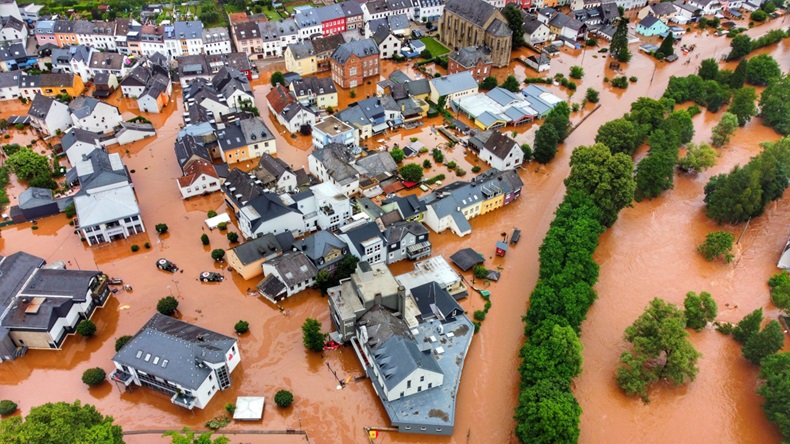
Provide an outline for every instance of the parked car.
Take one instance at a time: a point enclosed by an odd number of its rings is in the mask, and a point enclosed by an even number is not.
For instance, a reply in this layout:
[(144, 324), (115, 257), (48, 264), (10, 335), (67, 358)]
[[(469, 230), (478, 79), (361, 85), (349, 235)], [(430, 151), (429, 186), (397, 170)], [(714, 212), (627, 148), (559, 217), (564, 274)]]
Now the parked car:
[(224, 280), (224, 276), (218, 273), (212, 272), (201, 272), (199, 278), (201, 282), (221, 282)]
[(157, 261), (156, 265), (159, 269), (170, 272), (171, 273), (175, 273), (179, 268), (173, 263), (163, 258), (161, 258)]
[(412, 33), (413, 37), (419, 39), (424, 37), (424, 34), (419, 30), (414, 30)]

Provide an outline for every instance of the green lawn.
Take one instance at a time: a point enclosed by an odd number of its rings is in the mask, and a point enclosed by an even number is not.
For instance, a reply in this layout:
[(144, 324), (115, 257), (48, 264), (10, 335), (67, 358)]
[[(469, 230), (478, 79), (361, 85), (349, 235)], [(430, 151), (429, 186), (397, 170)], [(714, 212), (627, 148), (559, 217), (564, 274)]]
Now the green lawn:
[(424, 37), (419, 40), (426, 45), (426, 49), (430, 51), (434, 58), (445, 54), (450, 52), (449, 49), (444, 46), (432, 37)]
[(282, 20), (282, 18), (276, 10), (272, 9), (271, 10), (265, 7), (264, 6), (263, 11), (263, 12), (270, 21), (278, 21)]

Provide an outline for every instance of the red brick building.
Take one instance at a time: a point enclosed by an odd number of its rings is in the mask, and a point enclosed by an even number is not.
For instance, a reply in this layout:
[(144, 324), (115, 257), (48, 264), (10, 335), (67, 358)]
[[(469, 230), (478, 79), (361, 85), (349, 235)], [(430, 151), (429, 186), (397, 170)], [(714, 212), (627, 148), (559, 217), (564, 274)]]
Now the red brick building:
[(364, 80), (370, 77), (379, 78), (379, 54), (378, 47), (372, 39), (363, 39), (361, 40), (355, 40), (341, 45), (334, 51), (330, 57), (330, 62), (333, 81), (338, 84), (341, 88), (353, 88), (364, 83)]
[(447, 71), (448, 75), (466, 71), (470, 71), (477, 83), (492, 75), (492, 61), (487, 50), (483, 48), (477, 48), (470, 46), (458, 50), (452, 53), (448, 56), (448, 66)]

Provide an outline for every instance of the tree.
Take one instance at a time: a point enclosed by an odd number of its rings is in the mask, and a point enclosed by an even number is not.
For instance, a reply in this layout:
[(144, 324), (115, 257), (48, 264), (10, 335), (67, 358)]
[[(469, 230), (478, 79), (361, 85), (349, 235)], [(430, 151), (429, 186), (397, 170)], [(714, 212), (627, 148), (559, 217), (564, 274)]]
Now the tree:
[(749, 59), (748, 62), (746, 74), (746, 81), (751, 84), (760, 86), (767, 85), (769, 81), (781, 77), (783, 72), (774, 58), (767, 54), (761, 54)]
[(275, 71), (272, 75), (270, 80), (273, 87), (275, 87), (279, 84), (285, 86), (286, 81), (283, 73), (279, 71)]
[(688, 334), (685, 330), (686, 322), (683, 311), (673, 304), (669, 304), (658, 298), (654, 298), (643, 313), (625, 332), (625, 339), (633, 345), (633, 349), (622, 353), (616, 377), (619, 386), (629, 395), (639, 395), (645, 402), (649, 402), (648, 392), (653, 383), (662, 380), (667, 380), (677, 386), (693, 381), (698, 373), (697, 360), (701, 355), (688, 339)]
[(567, 325), (563, 326), (549, 321), (544, 321), (531, 337), (522, 353), (523, 360), (519, 370), (522, 375), (522, 383), (528, 385), (537, 384), (540, 380), (549, 379), (556, 377), (565, 380), (573, 379), (580, 374), (582, 366), (582, 344), (573, 328)]
[(349, 277), (355, 272), (357, 265), (360, 259), (354, 255), (349, 253), (344, 256), (338, 263), (334, 273), (334, 276), (338, 281)]
[(400, 174), (404, 181), (411, 182), (421, 182), (423, 175), (423, 169), (421, 166), (414, 163), (410, 163), (399, 168)]
[(113, 418), (109, 416), (104, 416), (91, 405), (82, 405), (78, 400), (72, 404), (62, 402), (46, 404), (32, 408), (24, 420), (20, 417), (11, 417), (0, 422), (0, 442), (12, 444), (33, 443), (79, 444), (84, 443), (123, 444), (122, 427), (113, 424)]
[(648, 142), (651, 148), (648, 156), (637, 165), (636, 174), (636, 185), (635, 197), (638, 202), (644, 198), (654, 198), (658, 196), (665, 190), (674, 188), (674, 170), (678, 160), (678, 136), (674, 133), (659, 129), (651, 134)]
[(156, 232), (160, 234), (164, 234), (167, 233), (168, 229), (168, 228), (167, 224), (161, 223), (160, 224), (156, 224), (155, 227)]
[(579, 436), (579, 420), (582, 410), (571, 391), (569, 381), (562, 379), (542, 379), (536, 384), (525, 388), (519, 396), (519, 403), (515, 412), (516, 427), (515, 432), (522, 443), (547, 444), (564, 444), (577, 443)]
[(292, 393), (286, 390), (279, 390), (275, 395), (274, 401), (277, 406), (281, 408), (285, 408), (289, 407), (292, 403), (294, 399)]
[(735, 60), (740, 58), (748, 54), (752, 49), (752, 40), (748, 35), (744, 34), (739, 34), (731, 40), (731, 44), (732, 51), (727, 55), (727, 60)]
[(521, 88), (519, 82), (515, 76), (511, 75), (512, 76), (508, 76), (501, 86), (503, 88), (509, 91), (514, 92), (519, 92)]
[(536, 133), (534, 143), (534, 159), (541, 164), (545, 164), (551, 161), (555, 156), (557, 152), (557, 146), (559, 142), (559, 137), (556, 130), (553, 125), (543, 123)]
[(622, 153), (632, 156), (643, 141), (644, 135), (640, 129), (631, 121), (624, 118), (619, 118), (607, 122), (599, 127), (597, 134), (595, 138), (595, 142), (607, 146), (613, 154)]
[(201, 235), (201, 242), (204, 246), (209, 245), (210, 241), (208, 235), (204, 233), (204, 234)]
[(790, 403), (790, 353), (785, 352), (769, 356), (762, 360), (759, 377), (763, 381), (756, 390), (765, 400), (762, 406), (767, 418), (778, 426), (785, 441), (790, 440), (790, 416), (787, 408)]
[(629, 62), (632, 56), (631, 52), (628, 48), (628, 28), (627, 30), (628, 19), (621, 16), (617, 24), (616, 30), (611, 41), (610, 48), (610, 52), (619, 62)]
[(426, 60), (431, 60), (433, 57), (432, 53), (427, 48), (423, 50), (422, 50), (419, 55), (422, 58)]
[(104, 370), (98, 367), (85, 370), (82, 376), (82, 381), (89, 386), (95, 386), (100, 384), (106, 380), (106, 374)]
[(525, 143), (521, 145), (521, 148), (523, 156), (523, 162), (526, 163), (532, 160), (533, 156), (533, 153), (531, 147), (527, 144)]
[(553, 125), (557, 133), (559, 143), (564, 142), (570, 132), (571, 126), (569, 119), (571, 111), (569, 105), (565, 102), (559, 102), (550, 111), (545, 120), (544, 125)]
[(571, 172), (564, 182), (568, 192), (577, 190), (588, 194), (597, 207), (602, 210), (601, 224), (608, 227), (614, 224), (621, 209), (632, 204), (636, 185), (633, 175), (633, 163), (628, 155), (621, 153), (612, 154), (604, 144), (596, 143), (595, 145), (577, 147), (573, 152), (570, 160)]
[(718, 154), (716, 150), (706, 143), (696, 144), (688, 142), (686, 155), (678, 161), (678, 168), (685, 172), (701, 172), (715, 165)]
[(422, 164), (423, 168), (427, 169), (431, 168), (432, 165), (430, 160), (429, 159), (425, 159)]
[(730, 79), (729, 84), (732, 89), (737, 89), (742, 88), (746, 80), (746, 73), (748, 66), (748, 62), (745, 58), (739, 62)]
[(223, 435), (212, 440), (212, 436), (215, 432), (213, 431), (205, 432), (195, 436), (196, 432), (188, 427), (184, 427), (181, 432), (175, 431), (168, 431), (161, 435), (171, 437), (171, 444), (228, 444), (231, 440)]
[(0, 401), (0, 416), (10, 415), (16, 411), (18, 407), (17, 404), (10, 400), (5, 400)]
[(700, 245), (697, 249), (705, 258), (706, 260), (711, 261), (723, 257), (728, 264), (734, 257), (731, 253), (733, 247), (734, 239), (733, 234), (722, 231), (716, 231), (708, 234), (704, 243)]
[(761, 324), (763, 320), (763, 312), (762, 308), (759, 308), (747, 315), (734, 327), (732, 332), (734, 339), (741, 343), (745, 343), (755, 334), (759, 332)]
[(393, 159), (396, 163), (398, 163), (402, 162), (405, 157), (405, 152), (404, 154), (403, 150), (398, 147), (393, 147), (391, 151), (390, 149), (390, 154)]
[(214, 260), (219, 262), (219, 261), (223, 260), (223, 259), (225, 255), (225, 251), (222, 249), (215, 249), (211, 251), (211, 256)]
[(97, 327), (91, 320), (87, 319), (82, 321), (77, 325), (76, 332), (84, 337), (88, 337), (92, 336), (96, 333)]
[(338, 284), (338, 282), (331, 273), (326, 270), (327, 269), (323, 269), (317, 272), (316, 279), (316, 285), (320, 290), (322, 295), (327, 294), (328, 289)]
[(755, 89), (750, 87), (749, 87), (739, 89), (734, 92), (731, 104), (728, 111), (736, 116), (738, 120), (738, 125), (742, 127), (754, 116), (757, 115), (757, 109), (755, 103), (757, 96)]
[(207, 217), (209, 218), (213, 218), (213, 217), (217, 216), (217, 212), (213, 210), (209, 210), (207, 213)]
[(234, 232), (228, 232), (226, 236), (230, 243), (234, 243), (238, 241), (239, 237), (238, 233)]
[(625, 117), (638, 125), (648, 125), (648, 132), (657, 128), (663, 122), (666, 111), (666, 106), (657, 100), (646, 97), (641, 97), (631, 104), (630, 112)]
[[(720, 121), (712, 130), (712, 145), (716, 147), (721, 147), (725, 145), (729, 142), (730, 137), (735, 131), (738, 126), (738, 118), (733, 114), (725, 111)], [(787, 111), (790, 111), (789, 107)]]
[(684, 301), (685, 314), (687, 326), (697, 331), (704, 329), (708, 323), (714, 321), (717, 314), (717, 304), (710, 294), (706, 292), (702, 292), (698, 295), (693, 292), (688, 292)]
[(775, 3), (769, 0), (763, 4), (761, 9), (767, 13), (770, 14), (774, 12), (775, 12), (777, 7)]
[(521, 8), (513, 4), (510, 3), (502, 9), (502, 13), (507, 21), (509, 27), (512, 32), (512, 49), (516, 49), (525, 45), (523, 26), (523, 17)]
[(172, 316), (176, 311), (179, 304), (178, 300), (171, 296), (166, 296), (158, 301), (157, 306), (157, 311), (162, 314), (168, 316)]
[(774, 129), (781, 134), (786, 135), (790, 134), (790, 75), (786, 75), (771, 81), (761, 95), (760, 104), (760, 114), (763, 118), (763, 124), (768, 126)]
[(8, 157), (6, 164), (17, 177), (23, 180), (30, 180), (40, 176), (50, 177), (52, 172), (49, 160), (46, 156), (39, 155), (29, 148), (23, 148)]
[(664, 57), (667, 57), (674, 54), (674, 46), (675, 40), (673, 34), (670, 32), (663, 40), (661, 44), (657, 53), (662, 53)]
[(571, 66), (569, 74), (570, 77), (575, 79), (579, 79), (583, 78), (584, 74), (584, 70), (581, 66), (575, 65)]
[(714, 58), (709, 58), (702, 61), (697, 73), (703, 80), (715, 80), (718, 78), (719, 70), (718, 62)]
[(588, 102), (593, 103), (598, 103), (599, 101), (599, 92), (592, 88), (587, 88), (585, 98)]
[(762, 331), (752, 334), (745, 342), (742, 350), (744, 357), (754, 364), (760, 365), (761, 361), (765, 358), (776, 353), (782, 349), (784, 342), (784, 332), (782, 327), (777, 320), (771, 320)]
[(328, 335), (321, 332), (321, 325), (315, 318), (307, 318), (303, 325), (302, 324), (303, 339), (304, 346), (309, 350), (316, 352), (321, 352), (323, 349), (324, 343)]
[(690, 114), (685, 110), (677, 110), (669, 114), (663, 122), (658, 127), (670, 134), (674, 134), (676, 136), (678, 144), (685, 144), (691, 141), (694, 135), (694, 126)]
[(132, 338), (132, 336), (130, 335), (124, 335), (117, 339), (115, 343), (115, 351), (117, 352), (121, 350)]
[(766, 21), (768, 17), (768, 15), (765, 11), (758, 9), (751, 13), (750, 18), (752, 21), (761, 23)]
[(240, 320), (234, 325), (234, 329), (237, 333), (241, 334), (245, 333), (250, 330), (249, 329), (249, 323), (246, 321)]
[(771, 299), (775, 306), (780, 309), (786, 314), (790, 314), (790, 276), (785, 272), (781, 272), (770, 279), (769, 281), (769, 285), (771, 289)]
[(490, 90), (495, 88), (498, 84), (496, 77), (492, 76), (488, 76), (479, 84), (479, 88), (485, 90)]

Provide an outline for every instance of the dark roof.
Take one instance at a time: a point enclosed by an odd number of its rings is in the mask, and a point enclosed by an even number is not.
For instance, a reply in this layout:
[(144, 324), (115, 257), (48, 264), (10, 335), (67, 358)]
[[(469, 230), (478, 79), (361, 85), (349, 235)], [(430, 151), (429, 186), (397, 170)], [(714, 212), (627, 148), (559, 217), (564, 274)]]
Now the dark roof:
[(423, 321), (431, 319), (437, 318), (441, 321), (448, 319), (452, 319), (456, 316), (463, 313), (463, 310), (454, 298), (443, 288), (437, 282), (430, 282), (414, 288), (410, 290), (413, 298), (420, 312), (421, 317)]
[[(284, 251), (290, 250), (293, 241), (293, 237), (290, 231), (285, 231), (288, 236), (276, 235), (268, 233), (241, 244), (231, 249), (236, 255), (241, 263), (245, 265), (255, 262), (263, 258), (268, 258), (278, 256)], [(281, 244), (282, 241), (285, 245)]]
[(415, 215), (426, 211), (426, 206), (424, 202), (418, 199), (416, 195), (410, 194), (412, 195), (400, 196), (396, 195), (383, 201), (382, 205), (393, 203), (398, 206), (398, 211), (405, 220)]
[(200, 138), (190, 135), (186, 135), (175, 143), (174, 148), (177, 160), (182, 169), (185, 167), (189, 160), (196, 156), (210, 162), (211, 158), (208, 149)]
[(81, 142), (95, 145), (99, 145), (100, 134), (74, 127), (72, 127), (62, 136), (61, 143), (64, 151), (66, 151), (77, 142)]
[(498, 131), (493, 131), (491, 135), (485, 143), (484, 147), (499, 159), (505, 159), (515, 146), (518, 146), (514, 140)]
[(482, 255), (471, 248), (465, 248), (457, 252), (450, 257), (451, 261), (464, 271), (471, 269), (475, 265), (484, 263), (484, 258)]
[(82, 171), (82, 164), (76, 165), (81, 188), (80, 192), (86, 192), (91, 189), (102, 187), (111, 184), (125, 182), (130, 182), (126, 169), (121, 162), (112, 162), (111, 156), (116, 156), (115, 159), (120, 160), (118, 154), (110, 154), (101, 149), (96, 149), (87, 154), (83, 155), (83, 161), (89, 161), (90, 167), (86, 164), (87, 171)]
[(273, 267), (279, 275), (280, 280), (289, 287), (293, 287), (315, 278), (318, 271), (316, 267), (308, 257), (300, 251), (291, 251), (269, 261), (266, 264)]
[(388, 225), (384, 233), (384, 237), (386, 238), (387, 244), (393, 244), (401, 241), (405, 238), (407, 234), (411, 234), (415, 237), (429, 234), (428, 230), (421, 223), (412, 221), (399, 221)]
[(150, 70), (145, 67), (141, 65), (136, 65), (120, 82), (120, 86), (145, 86), (148, 80), (151, 76)]
[(14, 298), (19, 292), (31, 274), (45, 263), (44, 259), (19, 251), (4, 257), (0, 256), (0, 297), (0, 317), (5, 309), (12, 303)]
[(361, 40), (351, 40), (353, 41), (340, 45), (332, 54), (330, 58), (340, 64), (345, 64), (352, 55), (362, 58), (373, 56), (377, 56), (379, 53), (378, 47), (372, 39), (363, 39)]
[(638, 24), (645, 28), (649, 28), (657, 22), (661, 21), (660, 20), (654, 16), (646, 16), (645, 18), (641, 20)]
[(237, 341), (233, 338), (182, 321), (174, 318), (156, 313), (128, 343), (113, 357), (113, 361), (178, 384), (190, 390), (197, 390), (213, 370), (203, 363), (219, 364), (225, 362), (225, 355)]
[(41, 94), (37, 94), (32, 101), (28, 111), (28, 115), (37, 118), (44, 119), (55, 101), (53, 98), (48, 97)]
[(377, 237), (387, 242), (375, 222), (369, 222), (356, 228), (352, 229), (345, 233), (349, 240), (355, 247), (356, 251), (360, 252), (364, 252), (365, 250), (361, 243)]
[(467, 69), (476, 66), (480, 61), (484, 64), (491, 64), (492, 61), (489, 55), (490, 51), (482, 47), (478, 48), (471, 46), (462, 48), (450, 54), (448, 58), (456, 62)]
[(242, 207), (247, 203), (264, 193), (264, 189), (260, 184), (256, 183), (257, 178), (235, 167), (229, 174), (226, 180), (222, 186), (222, 188), (227, 197), (238, 207)]
[(283, 215), (291, 213), (297, 213), (297, 211), (283, 204), (279, 197), (274, 193), (267, 192), (260, 195), (249, 202), (248, 205), (254, 209), (260, 217), (252, 223), (251, 231), (256, 232), (264, 224)]
[(270, 299), (274, 299), (286, 291), (286, 286), (277, 276), (273, 274), (269, 274), (256, 286), (258, 290), (261, 295)]
[(292, 81), (290, 87), (294, 92), (297, 97), (309, 96), (310, 95), (331, 94), (337, 92), (336, 86), (330, 77), (322, 78), (318, 78), (314, 76), (310, 76)]
[(662, 3), (657, 3), (650, 5), (651, 12), (659, 16), (668, 15), (672, 14), (676, 12), (674, 5), (670, 2), (660, 2)]
[[(321, 230), (294, 243), (293, 248), (304, 253), (316, 266), (319, 270), (340, 261), (347, 252), (347, 247), (346, 243), (332, 232)], [(334, 249), (338, 249), (343, 253), (328, 262), (324, 262), (324, 257)]]
[(258, 164), (258, 168), (264, 170), (276, 180), (278, 180), (287, 172), (291, 172), (290, 166), (281, 159), (276, 158), (265, 152), (261, 157)]
[(311, 155), (322, 163), (328, 174), (337, 182), (341, 184), (345, 181), (351, 181), (359, 176), (358, 171), (349, 164), (354, 161), (354, 156), (350, 154), (345, 146), (341, 144), (332, 143), (325, 146), (321, 149), (314, 150)]
[(496, 8), (482, 0), (449, 0), (445, 6), (445, 10), (453, 13), (470, 22), (474, 25), (482, 28), (491, 17), (497, 13)]

